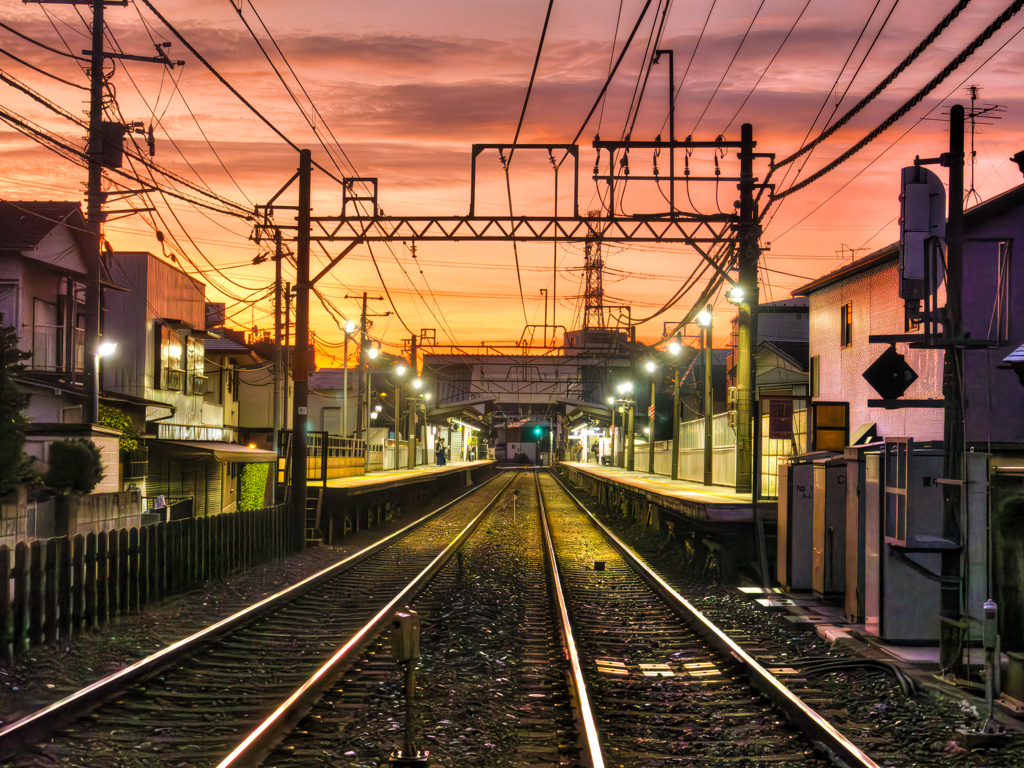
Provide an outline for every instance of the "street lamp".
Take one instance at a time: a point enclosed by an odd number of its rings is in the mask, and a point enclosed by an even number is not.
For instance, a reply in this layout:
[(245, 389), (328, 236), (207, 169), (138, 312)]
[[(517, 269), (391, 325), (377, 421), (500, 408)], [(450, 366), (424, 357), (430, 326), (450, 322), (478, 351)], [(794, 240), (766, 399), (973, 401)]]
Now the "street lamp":
[[(652, 374), (651, 383), (651, 394), (649, 411), (649, 426), (644, 430), (650, 436), (648, 448), (648, 474), (654, 474), (654, 441), (655, 419), (656, 385), (657, 377)], [(658, 367), (653, 360), (648, 360), (645, 366), (647, 371), (654, 375)]]
[(745, 296), (745, 291), (743, 287), (739, 285), (733, 285), (727, 293), (726, 297), (729, 302), (738, 305), (743, 303)]
[(348, 354), (348, 346), (350, 335), (358, 328), (357, 324), (352, 321), (347, 321), (344, 327), (344, 363), (343, 386), (343, 437), (348, 437), (347, 420), (348, 408), (347, 410), (348, 376), (348, 369), (349, 365)]
[(623, 426), (625, 434), (626, 440), (628, 440), (628, 452), (626, 455), (626, 469), (632, 471), (634, 468), (635, 447), (634, 428), (634, 412), (635, 400), (631, 397), (633, 390), (633, 386), (632, 382), (627, 381), (622, 383), (617, 387), (617, 391), (624, 396), (622, 401), (627, 409), (628, 416), (624, 416), (624, 422)]
[(116, 351), (117, 345), (115, 342), (111, 342), (107, 341), (100, 344), (97, 350), (98, 357), (104, 357), (111, 356)]
[(679, 340), (676, 336), (669, 345), (669, 351), (672, 356), (673, 378), (673, 398), (672, 433), (671, 480), (679, 480), (679, 451), (680, 429), (680, 414), (679, 391), (680, 385), (679, 356), (683, 350)]
[[(704, 486), (712, 486), (713, 474), (713, 437), (712, 424), (713, 412), (712, 389), (712, 325), (713, 319), (712, 308), (709, 303), (697, 316), (697, 322), (703, 328), (702, 341), (704, 348), (704, 364), (705, 368), (704, 385)], [(742, 299), (742, 288), (740, 294)]]
[(399, 363), (393, 369), (393, 373), (396, 379), (395, 381), (394, 426), (395, 435), (394, 448), (394, 462), (393, 469), (398, 470), (399, 466), (400, 418), (401, 392), (401, 380), (404, 376), (407, 369), (403, 364)]
[[(363, 428), (364, 456), (364, 472), (369, 472), (369, 436), (370, 424), (373, 417), (370, 413), (370, 409), (372, 394), (370, 385), (371, 381), (371, 367), (370, 362), (378, 357), (379, 350), (372, 346), (363, 348), (362, 353), (366, 360), (364, 388), (366, 398), (365, 402), (367, 415)], [(357, 412), (362, 415), (362, 403), (357, 403)], [(360, 360), (360, 367), (362, 367), (362, 360)]]
[[(408, 469), (412, 470), (415, 466), (419, 427), (418, 426), (418, 410), (421, 404), (425, 408), (423, 397), (408, 396), (412, 404), (408, 415), (409, 423), (407, 440), (408, 448), (408, 458), (407, 456)], [(417, 377), (410, 383), (413, 390), (419, 391), (422, 387), (424, 382), (421, 378)]]

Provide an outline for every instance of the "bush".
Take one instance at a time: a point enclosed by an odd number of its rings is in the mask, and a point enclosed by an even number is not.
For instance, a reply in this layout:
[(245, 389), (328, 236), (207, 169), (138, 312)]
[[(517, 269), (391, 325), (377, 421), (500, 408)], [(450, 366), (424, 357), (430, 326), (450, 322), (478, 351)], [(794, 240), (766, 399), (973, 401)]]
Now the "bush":
[(41, 477), (45, 485), (63, 493), (75, 491), (82, 493), (90, 493), (104, 477), (102, 461), (100, 450), (90, 439), (53, 442), (50, 447), (49, 470)]
[(238, 506), (240, 511), (257, 510), (263, 508), (266, 484), (270, 467), (270, 463), (243, 464), (241, 476), (241, 492)]
[(134, 451), (138, 449), (139, 433), (135, 428), (130, 418), (119, 409), (99, 404), (99, 423), (103, 426), (121, 430), (123, 435), (119, 438), (119, 450), (124, 451)]

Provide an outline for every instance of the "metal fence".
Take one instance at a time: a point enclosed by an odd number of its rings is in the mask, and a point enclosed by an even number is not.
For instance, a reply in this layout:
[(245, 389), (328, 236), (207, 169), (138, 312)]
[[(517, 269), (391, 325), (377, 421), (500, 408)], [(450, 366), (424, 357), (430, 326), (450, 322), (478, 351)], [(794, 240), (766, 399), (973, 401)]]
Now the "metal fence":
[[(736, 451), (735, 412), (728, 412), (713, 416), (712, 429), (713, 484), (726, 486), (735, 485), (736, 467)], [(704, 419), (681, 422), (679, 449), (679, 479), (696, 482), (704, 482)], [(672, 459), (671, 441), (654, 442), (654, 473), (670, 476)], [(640, 471), (646, 471), (649, 465), (649, 444), (636, 446), (634, 468)]]

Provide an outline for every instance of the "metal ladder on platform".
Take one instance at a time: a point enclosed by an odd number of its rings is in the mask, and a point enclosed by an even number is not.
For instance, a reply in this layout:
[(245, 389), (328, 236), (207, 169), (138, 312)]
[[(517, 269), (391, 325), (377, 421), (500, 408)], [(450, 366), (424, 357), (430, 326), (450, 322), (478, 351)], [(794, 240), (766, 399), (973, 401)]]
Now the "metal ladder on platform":
[(323, 535), (320, 526), (324, 488), (307, 488), (306, 509), (306, 520), (305, 529), (306, 547), (318, 546), (323, 543)]

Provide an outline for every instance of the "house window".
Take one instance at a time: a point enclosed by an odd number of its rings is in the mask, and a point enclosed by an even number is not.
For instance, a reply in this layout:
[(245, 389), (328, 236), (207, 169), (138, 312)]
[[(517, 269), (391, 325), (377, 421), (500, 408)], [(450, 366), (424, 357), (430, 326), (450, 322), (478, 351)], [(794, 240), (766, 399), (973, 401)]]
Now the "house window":
[(820, 356), (812, 356), (810, 359), (810, 392), (812, 397), (816, 397), (820, 396)]
[(841, 326), (840, 347), (848, 347), (852, 346), (852, 327), (853, 323), (852, 302), (846, 304), (841, 307)]
[(205, 393), (206, 383), (204, 353), (204, 346), (201, 341), (189, 336), (186, 340), (187, 362), (185, 389), (185, 394), (201, 395)]
[(157, 325), (157, 370), (155, 378), (155, 382), (160, 389), (176, 391), (182, 391), (185, 386), (186, 371), (184, 367), (187, 363), (182, 343), (182, 338), (165, 325)]

